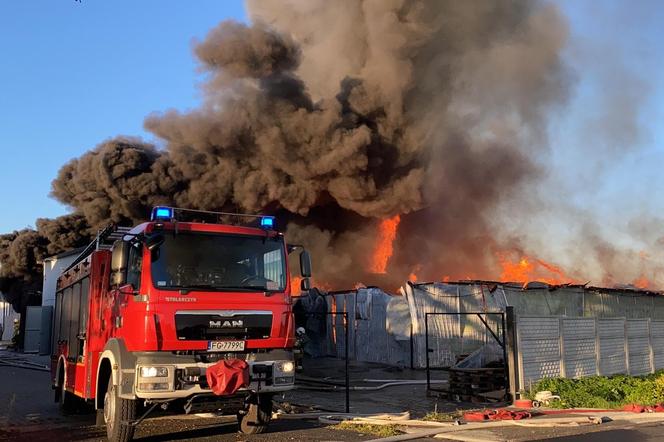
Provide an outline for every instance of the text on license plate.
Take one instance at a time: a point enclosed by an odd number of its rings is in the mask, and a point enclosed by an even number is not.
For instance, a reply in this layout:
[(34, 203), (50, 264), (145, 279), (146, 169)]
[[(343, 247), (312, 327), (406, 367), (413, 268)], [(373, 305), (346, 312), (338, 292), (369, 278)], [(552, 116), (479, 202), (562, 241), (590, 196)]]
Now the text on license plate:
[(208, 351), (227, 351), (229, 352), (244, 351), (245, 347), (245, 341), (208, 341)]

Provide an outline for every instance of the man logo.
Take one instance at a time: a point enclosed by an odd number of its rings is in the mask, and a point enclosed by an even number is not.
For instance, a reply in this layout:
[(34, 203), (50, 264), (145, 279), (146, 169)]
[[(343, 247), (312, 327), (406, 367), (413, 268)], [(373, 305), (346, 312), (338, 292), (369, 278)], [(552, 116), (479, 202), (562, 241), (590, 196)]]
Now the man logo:
[(211, 320), (209, 322), (209, 328), (240, 328), (244, 327), (243, 321), (241, 320), (221, 320), (217, 321)]

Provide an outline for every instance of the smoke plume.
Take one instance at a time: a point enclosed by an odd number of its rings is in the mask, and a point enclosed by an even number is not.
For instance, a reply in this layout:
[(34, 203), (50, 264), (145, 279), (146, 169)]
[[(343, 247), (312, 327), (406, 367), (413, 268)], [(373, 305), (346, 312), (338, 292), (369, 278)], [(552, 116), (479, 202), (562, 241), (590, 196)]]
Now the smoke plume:
[[(569, 76), (560, 56), (567, 37), (566, 23), (552, 4), (529, 1), (357, 1), (290, 0), (282, 2), (248, 2), (252, 25), (224, 21), (193, 47), (205, 77), (203, 102), (198, 109), (184, 113), (172, 110), (147, 116), (144, 127), (160, 140), (157, 147), (136, 139), (116, 136), (63, 166), (53, 183), (52, 196), (72, 208), (73, 216), (37, 224), (37, 231), (19, 232), (2, 238), (3, 276), (19, 278), (34, 271), (39, 257), (78, 245), (100, 226), (109, 222), (128, 223), (144, 220), (155, 203), (200, 209), (276, 213), (291, 242), (304, 244), (314, 252), (317, 282), (344, 289), (358, 282), (382, 281), (391, 288), (402, 282), (415, 267), (423, 279), (440, 279), (445, 273), (464, 278), (470, 268), (480, 277), (495, 271), (493, 255), (497, 239), (490, 220), (494, 209), (512, 201), (539, 171), (537, 156), (547, 147), (544, 129), (547, 114), (567, 100)], [(387, 276), (378, 278), (368, 272), (380, 220), (401, 214), (401, 221)]]

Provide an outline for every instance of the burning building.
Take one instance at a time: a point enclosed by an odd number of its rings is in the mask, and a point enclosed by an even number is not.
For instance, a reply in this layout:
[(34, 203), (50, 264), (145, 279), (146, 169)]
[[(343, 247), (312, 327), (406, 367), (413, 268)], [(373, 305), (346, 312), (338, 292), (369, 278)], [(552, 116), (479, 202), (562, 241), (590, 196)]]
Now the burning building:
[[(506, 230), (502, 214), (524, 208), (535, 212), (543, 205), (530, 199), (538, 175), (547, 172), (547, 119), (567, 103), (574, 77), (562, 54), (568, 39), (567, 23), (552, 3), (521, 0), (509, 2), (415, 0), (331, 2), (320, 0), (289, 0), (277, 3), (248, 1), (251, 24), (224, 21), (193, 47), (205, 78), (201, 106), (186, 112), (169, 110), (148, 115), (143, 125), (156, 139), (156, 145), (128, 135), (111, 137), (62, 167), (52, 183), (52, 196), (73, 210), (71, 214), (52, 220), (38, 220), (36, 228), (0, 236), (0, 287), (17, 308), (28, 303), (21, 294), (39, 282), (41, 259), (86, 244), (92, 234), (109, 222), (128, 225), (148, 218), (150, 207), (162, 204), (206, 210), (274, 213), (287, 230), (288, 239), (311, 249), (316, 269), (314, 284), (329, 290), (373, 283), (393, 292), (405, 281), (459, 279), (543, 280), (554, 283), (585, 282), (587, 270), (579, 267), (572, 277), (539, 259), (525, 257), (523, 239)], [(641, 274), (622, 273), (623, 265), (594, 273), (600, 282), (644, 281)]]

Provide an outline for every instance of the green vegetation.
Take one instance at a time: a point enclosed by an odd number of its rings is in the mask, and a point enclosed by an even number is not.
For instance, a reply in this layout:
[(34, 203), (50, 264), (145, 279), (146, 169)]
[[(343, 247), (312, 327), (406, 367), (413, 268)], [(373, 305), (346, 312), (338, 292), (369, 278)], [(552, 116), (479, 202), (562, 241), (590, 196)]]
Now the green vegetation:
[(363, 434), (369, 434), (384, 437), (396, 436), (405, 433), (396, 425), (387, 425), (365, 424), (355, 424), (347, 421), (343, 421), (336, 425), (330, 426), (331, 429), (339, 430), (352, 431)]
[(461, 410), (457, 410), (457, 411), (445, 413), (435, 412), (429, 412), (421, 419), (425, 421), (446, 422), (452, 422), (461, 418), (462, 414)]
[(652, 405), (664, 403), (664, 371), (660, 371), (653, 374), (639, 377), (623, 375), (617, 375), (609, 377), (603, 376), (596, 376), (577, 379), (555, 378), (543, 379), (533, 385), (532, 389), (527, 395), (528, 399), (533, 399), (538, 391), (550, 391), (555, 395), (559, 395), (562, 400), (552, 400), (548, 406), (556, 408), (619, 408), (627, 404)]

